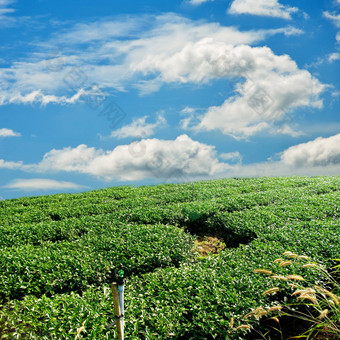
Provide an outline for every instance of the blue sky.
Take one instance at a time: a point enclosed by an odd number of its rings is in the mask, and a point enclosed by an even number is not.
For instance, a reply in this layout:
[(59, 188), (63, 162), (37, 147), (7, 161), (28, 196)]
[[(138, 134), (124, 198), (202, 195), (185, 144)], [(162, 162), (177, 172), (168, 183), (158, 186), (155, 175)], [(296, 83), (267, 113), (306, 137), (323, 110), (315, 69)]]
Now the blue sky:
[(340, 174), (339, 66), (340, 62), (340, 0), (231, 0), (115, 1), (109, 0), (41, 1), (0, 0), (0, 197), (4, 199), (61, 192), (75, 192), (126, 184), (139, 185), (246, 176), (327, 175)]

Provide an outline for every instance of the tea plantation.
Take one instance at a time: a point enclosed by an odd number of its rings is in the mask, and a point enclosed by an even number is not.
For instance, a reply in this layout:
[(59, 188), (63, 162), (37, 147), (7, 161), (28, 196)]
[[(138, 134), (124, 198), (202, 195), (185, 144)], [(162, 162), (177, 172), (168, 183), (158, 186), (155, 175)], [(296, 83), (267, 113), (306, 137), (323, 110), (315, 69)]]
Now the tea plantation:
[[(0, 201), (0, 339), (115, 339), (115, 327), (106, 328), (114, 319), (113, 304), (109, 286), (113, 280), (115, 268), (121, 263), (129, 270), (125, 294), (126, 339), (246, 339), (249, 332), (248, 328), (235, 329), (244, 322), (243, 316), (259, 306), (270, 306), (274, 300), (279, 302), (289, 300), (293, 290), (286, 289), (275, 295), (261, 295), (264, 291), (278, 284), (274, 278), (255, 274), (253, 269), (264, 268), (279, 271), (273, 261), (287, 251), (308, 256), (310, 262), (321, 263), (328, 269), (336, 264), (332, 259), (340, 257), (340, 177), (302, 177), (278, 178), (234, 179), (140, 187), (125, 186), (76, 194), (64, 194)], [(195, 238), (214, 235), (225, 244), (225, 249), (216, 254), (202, 256), (196, 251)], [(279, 268), (280, 274), (294, 273), (325, 286), (318, 271), (309, 266), (298, 272), (296, 263), (306, 261), (302, 257), (289, 266)], [(261, 327), (258, 320), (252, 320), (254, 327)], [(83, 325), (82, 332), (76, 332)]]

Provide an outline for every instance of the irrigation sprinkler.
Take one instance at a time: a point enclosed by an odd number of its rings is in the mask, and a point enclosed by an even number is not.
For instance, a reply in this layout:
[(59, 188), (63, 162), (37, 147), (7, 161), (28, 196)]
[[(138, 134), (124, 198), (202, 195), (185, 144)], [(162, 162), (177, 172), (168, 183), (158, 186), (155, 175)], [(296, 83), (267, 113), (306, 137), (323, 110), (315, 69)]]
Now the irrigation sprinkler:
[(116, 281), (111, 284), (111, 289), (113, 297), (114, 303), (114, 310), (116, 319), (113, 324), (116, 324), (118, 337), (118, 340), (124, 340), (124, 292), (125, 276), (125, 272), (121, 264), (119, 269), (115, 271), (115, 275)]

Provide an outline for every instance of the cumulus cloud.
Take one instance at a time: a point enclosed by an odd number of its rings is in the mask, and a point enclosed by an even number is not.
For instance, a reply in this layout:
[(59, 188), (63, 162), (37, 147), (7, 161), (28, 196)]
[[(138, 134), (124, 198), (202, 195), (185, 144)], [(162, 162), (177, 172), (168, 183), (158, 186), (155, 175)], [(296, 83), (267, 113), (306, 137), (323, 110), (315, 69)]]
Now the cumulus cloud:
[(291, 7), (280, 4), (278, 0), (234, 0), (229, 8), (228, 12), (232, 14), (247, 14), (265, 16), (277, 17), (285, 19), (291, 19), (291, 14), (299, 11), (297, 7)]
[(12, 129), (5, 128), (1, 128), (0, 131), (0, 137), (17, 137), (21, 136), (21, 134), (12, 130)]
[(162, 114), (159, 114), (155, 123), (146, 123), (147, 116), (146, 116), (133, 120), (132, 123), (112, 132), (110, 137), (125, 138), (131, 137), (140, 138), (145, 138), (150, 136), (154, 134), (155, 129), (163, 127), (166, 125), (166, 121)]
[[(319, 96), (325, 87), (307, 71), (301, 70), (289, 56), (277, 56), (268, 47), (254, 47), (248, 46), (276, 34), (294, 35), (303, 33), (294, 27), (263, 30), (241, 31), (234, 27), (224, 27), (217, 23), (190, 20), (173, 14), (165, 14), (157, 16), (128, 17), (124, 20), (120, 19), (83, 24), (79, 24), (65, 33), (54, 36), (46, 45), (63, 44), (63, 49), (52, 51), (46, 60), (41, 60), (41, 53), (33, 54), (38, 60), (16, 62), (10, 68), (0, 69), (0, 104), (16, 103), (71, 104), (81, 101), (86, 102), (87, 97), (105, 97), (105, 91), (124, 91), (126, 86), (135, 86), (144, 95), (157, 90), (164, 84), (206, 84), (216, 79), (225, 78), (236, 80), (235, 95), (218, 104), (207, 109), (199, 120), (193, 115), (182, 120), (181, 124), (183, 128), (187, 129), (195, 125), (196, 130), (219, 130), (236, 138), (245, 138), (269, 129), (278, 130), (274, 125), (282, 120), (296, 108), (305, 107), (321, 108), (322, 102)], [(116, 132), (117, 136), (132, 135), (131, 128), (146, 129), (147, 136), (153, 128), (144, 121), (139, 121)], [(121, 22), (124, 27), (115, 31), (110, 28), (118, 27)], [(104, 32), (101, 38), (100, 31)]]
[(60, 181), (48, 179), (34, 178), (36, 179), (17, 179), (4, 186), (4, 188), (20, 190), (28, 191), (47, 190), (63, 190), (70, 189), (74, 190), (86, 187), (79, 185), (72, 182), (64, 181)]
[[(188, 43), (179, 52), (166, 54), (149, 51), (148, 58), (139, 58), (138, 62), (134, 61), (133, 69), (148, 75), (157, 75), (157, 79), (162, 83), (206, 83), (215, 78), (245, 79), (236, 84), (236, 95), (225, 100), (222, 105), (209, 108), (205, 115), (201, 116), (201, 123), (196, 126), (197, 130), (219, 130), (236, 138), (245, 138), (272, 127), (273, 123), (282, 120), (295, 109), (299, 107), (307, 107), (322, 108), (322, 101), (319, 97), (326, 87), (322, 84), (307, 71), (299, 69), (294, 61), (287, 55), (277, 56), (268, 47), (252, 47), (242, 44), (234, 45), (211, 38), (205, 38), (195, 42)], [(181, 121), (182, 127), (189, 128), (191, 118), (189, 117)]]
[(340, 134), (339, 134), (326, 138), (320, 137), (312, 141), (305, 143), (293, 146), (284, 151), (281, 156), (281, 159), (283, 163), (296, 167), (313, 166), (317, 166), (338, 165), (340, 170)]
[[(219, 44), (234, 45), (255, 43), (275, 34), (298, 34), (302, 32), (291, 27), (272, 30), (241, 31), (234, 27), (224, 27), (217, 23), (208, 23), (190, 20), (173, 14), (166, 14), (157, 16), (148, 15), (137, 17), (130, 17), (98, 21), (85, 24), (77, 24), (66, 32), (53, 35), (50, 40), (41, 43), (41, 50), (34, 51), (28, 59), (13, 63), (10, 67), (0, 68), (0, 105), (12, 103), (41, 103), (72, 104), (94, 94), (87, 89), (97, 88), (98, 92), (108, 90), (124, 91), (127, 86), (135, 86), (143, 95), (157, 90), (166, 82), (205, 82), (220, 76), (210, 74), (208, 65), (199, 65), (200, 75), (191, 67), (190, 63), (181, 64), (182, 70), (177, 70), (175, 77), (171, 77), (171, 70), (165, 70), (166, 64), (170, 64), (184, 51), (189, 51), (191, 46), (209, 37)], [(208, 74), (204, 74), (205, 68)], [(155, 61), (156, 67), (152, 66)]]
[[(275, 124), (284, 121), (293, 110), (299, 107), (308, 107), (321, 108), (323, 104), (319, 96), (327, 86), (322, 84), (307, 71), (299, 69), (294, 61), (288, 55), (277, 56), (268, 47), (258, 47), (254, 48), (245, 45), (233, 46), (219, 46), (213, 42), (206, 42), (193, 47), (201, 50), (201, 54), (195, 53), (209, 60), (209, 69), (211, 74), (217, 73), (221, 76), (237, 76), (245, 78), (245, 82), (239, 82), (236, 86), (236, 94), (232, 97), (226, 99), (222, 105), (210, 107), (205, 114), (201, 115), (200, 122), (194, 129), (199, 130), (219, 130), (237, 139), (246, 138), (262, 131), (275, 129)], [(191, 59), (191, 63), (196, 66), (194, 74), (200, 75), (200, 68), (195, 63), (195, 59)], [(203, 61), (198, 65), (204, 65)], [(210, 73), (204, 72), (205, 76)]]
[[(84, 145), (80, 145), (74, 148), (69, 147), (58, 150), (54, 149), (45, 154), (40, 163), (26, 165), (21, 162), (7, 162), (0, 159), (0, 168), (15, 169), (30, 172), (40, 173), (53, 172), (70, 172), (86, 174), (109, 181), (113, 180), (136, 181), (144, 179), (154, 179), (179, 182), (198, 179), (223, 177), (262, 176), (320, 175), (335, 175), (340, 173), (340, 134), (326, 138), (320, 137), (312, 141), (292, 146), (280, 153), (280, 157), (278, 161), (269, 160), (262, 162), (247, 164), (242, 164), (242, 156), (238, 151), (218, 154), (213, 146), (195, 141), (186, 135), (182, 135), (173, 140), (146, 139), (128, 144), (118, 146), (112, 150), (105, 151)], [(11, 186), (24, 189), (25, 185), (36, 189), (79, 188), (76, 184), (43, 182), (39, 181), (20, 185), (13, 182)], [(218, 159), (226, 161), (221, 163)]]
[[(199, 36), (195, 39), (186, 40), (185, 43), (178, 46), (172, 51), (168, 47), (164, 48), (148, 49), (133, 57), (130, 67), (134, 72), (139, 72), (145, 75), (157, 75), (157, 79), (164, 83), (206, 83), (213, 79), (227, 77), (237, 77), (244, 74), (250, 66), (252, 56), (245, 55), (252, 48), (245, 42), (257, 38), (248, 36), (229, 27), (219, 27), (215, 32), (211, 31), (207, 36)], [(292, 27), (283, 29), (269, 30), (261, 34), (278, 34), (276, 33), (300, 34), (300, 31), (292, 32)], [(239, 50), (243, 48), (249, 48), (244, 54)], [(259, 39), (261, 32), (255, 32)], [(188, 31), (189, 28), (182, 27)], [(200, 26), (200, 31), (204, 28)], [(241, 60), (236, 59), (241, 57)]]
[(214, 147), (193, 140), (186, 135), (182, 135), (173, 140), (146, 139), (126, 145), (120, 145), (109, 151), (81, 145), (75, 148), (70, 147), (59, 150), (54, 149), (44, 155), (43, 160), (38, 164), (24, 166), (25, 171), (45, 172), (50, 171), (58, 171), (75, 172), (87, 174), (108, 180), (118, 179), (122, 180), (133, 181), (140, 180), (146, 178), (154, 178), (167, 179), (173, 177), (202, 177), (216, 174), (226, 169), (229, 165), (218, 161)]
[(271, 159), (263, 162), (244, 164), (240, 163), (233, 165), (224, 172), (224, 177), (260, 177), (304, 175), (308, 176), (333, 175), (339, 175), (340, 171), (340, 134), (338, 134), (327, 138), (319, 137), (312, 141), (295, 145), (281, 152), (279, 160), (275, 161)]

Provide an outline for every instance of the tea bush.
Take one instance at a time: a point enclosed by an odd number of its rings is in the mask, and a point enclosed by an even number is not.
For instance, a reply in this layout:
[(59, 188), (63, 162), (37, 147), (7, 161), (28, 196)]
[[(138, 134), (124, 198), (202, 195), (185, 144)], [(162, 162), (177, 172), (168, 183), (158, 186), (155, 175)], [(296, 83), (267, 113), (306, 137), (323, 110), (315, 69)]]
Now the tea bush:
[[(69, 195), (56, 195), (0, 201), (0, 335), (7, 338), (64, 339), (74, 338), (82, 324), (86, 330), (78, 335), (82, 338), (99, 339), (113, 339), (116, 331), (105, 327), (113, 321), (113, 307), (108, 285), (112, 281), (114, 268), (121, 262), (131, 271), (126, 286), (126, 336), (130, 339), (246, 339), (248, 328), (236, 330), (245, 314), (260, 305), (269, 307), (273, 302), (273, 296), (262, 296), (263, 291), (272, 287), (274, 282), (252, 272), (256, 268), (273, 268), (273, 258), (280, 257), (285, 250), (309, 256), (312, 261), (321, 262), (331, 268), (340, 254), (340, 176), (330, 177), (303, 177), (281, 178), (235, 179), (134, 188), (129, 186)], [(194, 255), (193, 241), (196, 235), (218, 236), (228, 247), (217, 255), (205, 257)], [(309, 280), (322, 283), (323, 278), (316, 272), (306, 270), (305, 277)], [(275, 296), (275, 301), (291, 301), (290, 292), (283, 291)], [(294, 262), (289, 268), (281, 268), (282, 273), (290, 273), (296, 269)]]

